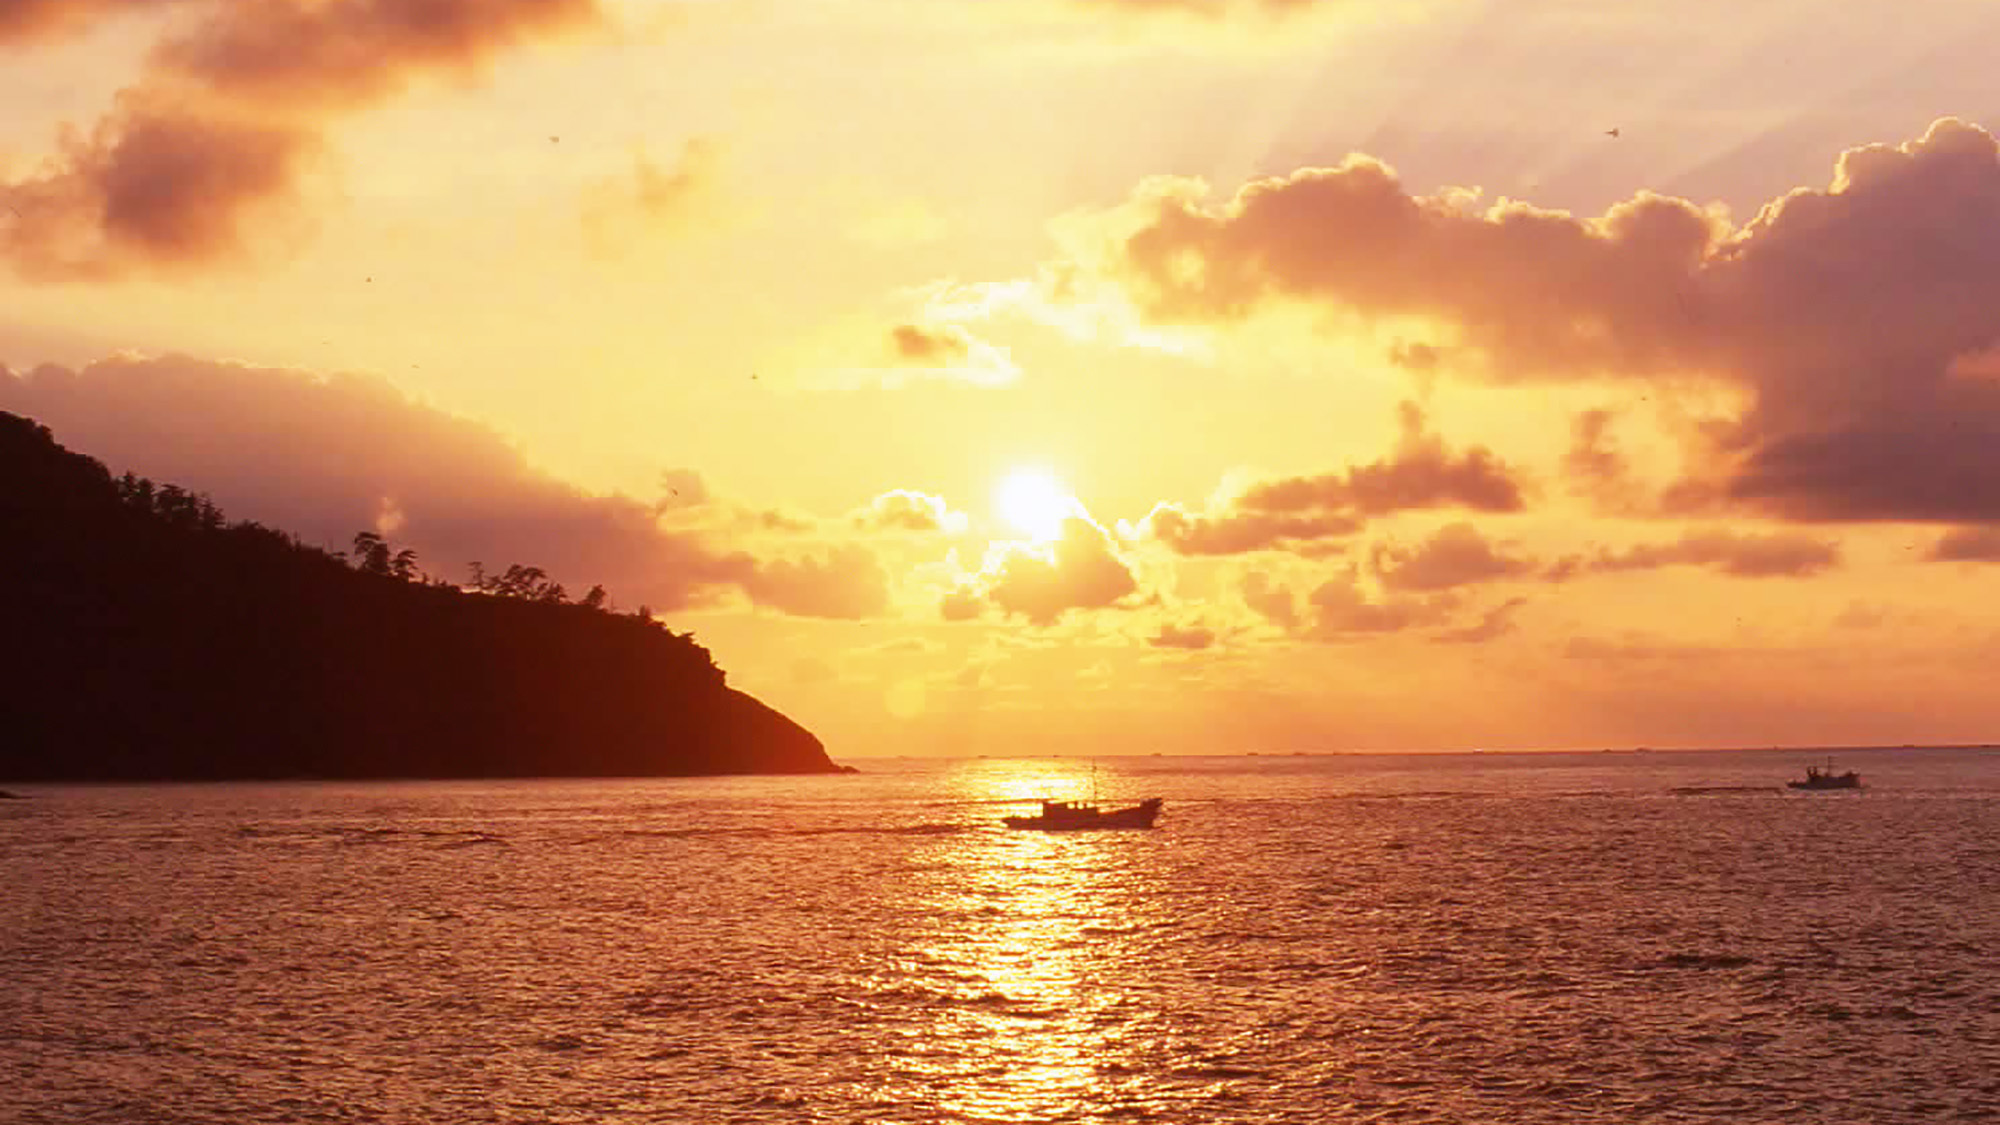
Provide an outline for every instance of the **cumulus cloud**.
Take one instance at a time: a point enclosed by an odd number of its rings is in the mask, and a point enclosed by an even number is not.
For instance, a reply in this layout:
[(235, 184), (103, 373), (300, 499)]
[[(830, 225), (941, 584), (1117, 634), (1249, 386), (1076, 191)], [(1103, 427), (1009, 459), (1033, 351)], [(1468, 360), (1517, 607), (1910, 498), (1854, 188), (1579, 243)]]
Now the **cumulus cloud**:
[(915, 532), (961, 532), (967, 527), (968, 519), (964, 514), (952, 511), (942, 497), (914, 490), (896, 489), (878, 495), (865, 507), (850, 514), (849, 520), (852, 525), (863, 530)]
[(1808, 577), (1836, 567), (1840, 561), (1838, 545), (1808, 536), (1784, 533), (1759, 534), (1712, 530), (1686, 533), (1672, 542), (1639, 545), (1619, 550), (1605, 550), (1582, 565), (1582, 569), (1597, 572), (1640, 570), (1683, 565), (1708, 567), (1728, 575), (1751, 578), (1784, 577)]
[(1070, 270), (1117, 284), (1155, 325), (1211, 325), (1242, 321), (1273, 305), (1301, 302), (1366, 323), (1438, 325), (1436, 345), (1454, 348), (1454, 367), (1500, 380), (1701, 377), (1743, 392), (1744, 407), (1687, 452), (1693, 495), (1790, 520), (2000, 520), (2000, 381), (1975, 375), (2000, 341), (2000, 143), (1977, 125), (1943, 118), (1915, 142), (1854, 148), (1841, 156), (1828, 187), (1790, 191), (1740, 226), (1695, 203), (1643, 191), (1592, 219), (1505, 200), (1484, 207), (1466, 190), (1413, 196), (1383, 162), (1364, 156), (1254, 182), (1217, 204), (1197, 180), (1147, 180), (1126, 205), (1096, 218), (1096, 238), (1074, 238)]
[(1138, 530), (1185, 555), (1217, 555), (1308, 546), (1355, 533), (1370, 519), (1405, 511), (1452, 507), (1491, 512), (1514, 512), (1524, 508), (1524, 489), (1517, 473), (1482, 446), (1454, 454), (1438, 436), (1427, 431), (1424, 415), (1413, 403), (1401, 406), (1401, 438), (1393, 453), (1382, 459), (1331, 473), (1258, 481), (1242, 489), (1211, 512), (1191, 513), (1175, 505), (1156, 506)]
[(88, 133), (67, 132), (56, 156), (26, 178), (0, 184), (0, 203), (13, 212), (14, 222), (0, 226), (0, 259), (34, 280), (89, 280), (113, 277), (139, 266), (163, 271), (244, 259), (251, 251), (252, 228), (265, 229), (259, 220), (287, 215), (297, 200), (300, 180), (319, 153), (318, 135), (298, 127), (205, 114), (150, 95), (131, 93)]
[[(134, 272), (186, 269), (239, 259), (268, 219), (291, 213), (332, 119), (392, 98), (426, 75), (478, 73), (506, 50), (599, 20), (597, 0), (226, 0), (193, 8), (198, 18), (174, 26), (150, 53), (144, 72), (94, 128), (64, 131), (54, 155), (23, 177), (0, 182), (0, 203), (18, 218), (0, 229), (0, 259), (28, 278), (43, 280), (101, 279)], [(34, 34), (70, 29), (141, 3), (30, 2), (0, 6), (0, 48)]]
[(1412, 549), (1389, 543), (1377, 544), (1370, 555), (1370, 566), (1386, 590), (1424, 592), (1530, 574), (1537, 566), (1532, 560), (1509, 554), (1489, 541), (1469, 523), (1457, 522), (1444, 526)]
[[(989, 602), (1006, 614), (1017, 614), (1038, 625), (1051, 625), (1069, 611), (1109, 608), (1139, 590), (1135, 575), (1118, 554), (1110, 537), (1096, 523), (1074, 516), (1063, 523), (1060, 537), (1045, 546), (1006, 544), (992, 556), (975, 580), (975, 588)], [(947, 596), (943, 609), (949, 619), (956, 613), (970, 616), (963, 591)]]
[[(153, 358), (124, 356), (73, 369), (49, 366), (19, 375), (0, 367), (0, 408), (49, 424), (58, 440), (111, 466), (209, 493), (232, 517), (262, 521), (323, 545), (343, 546), (357, 530), (390, 526), (397, 542), (417, 549), (422, 567), (447, 578), (462, 579), (473, 559), (493, 570), (514, 562), (541, 567), (575, 589), (601, 582), (624, 602), (671, 610), (702, 604), (731, 589), (780, 612), (842, 617), (879, 613), (888, 604), (883, 574), (865, 550), (851, 546), (815, 557), (770, 560), (713, 546), (698, 533), (664, 527), (656, 504), (621, 495), (594, 495), (538, 472), (501, 435), (478, 423), (417, 403), (380, 379), (347, 375), (323, 376), (171, 356)], [(697, 476), (681, 471), (667, 476), (674, 486), (705, 495)]]

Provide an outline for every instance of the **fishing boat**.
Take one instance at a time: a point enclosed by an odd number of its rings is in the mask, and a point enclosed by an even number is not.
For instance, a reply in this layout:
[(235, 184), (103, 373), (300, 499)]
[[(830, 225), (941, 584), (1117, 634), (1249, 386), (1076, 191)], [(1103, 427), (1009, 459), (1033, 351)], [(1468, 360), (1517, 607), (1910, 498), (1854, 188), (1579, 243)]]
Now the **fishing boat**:
[(1048, 831), (1070, 831), (1104, 829), (1148, 829), (1153, 827), (1163, 804), (1162, 798), (1151, 798), (1132, 806), (1107, 810), (1092, 803), (1043, 800), (1038, 816), (1006, 816), (1002, 822), (1009, 828)]
[(1087, 802), (1042, 799), (1038, 816), (1005, 816), (1002, 821), (1008, 828), (1047, 831), (1072, 831), (1106, 829), (1149, 829), (1153, 827), (1163, 804), (1162, 798), (1149, 798), (1135, 805), (1107, 810), (1097, 804), (1097, 767), (1093, 760), (1091, 770), (1091, 800)]
[(1788, 781), (1788, 788), (1813, 791), (1861, 789), (1860, 775), (1851, 770), (1835, 774), (1831, 757), (1829, 757), (1825, 769), (1808, 765), (1804, 779)]

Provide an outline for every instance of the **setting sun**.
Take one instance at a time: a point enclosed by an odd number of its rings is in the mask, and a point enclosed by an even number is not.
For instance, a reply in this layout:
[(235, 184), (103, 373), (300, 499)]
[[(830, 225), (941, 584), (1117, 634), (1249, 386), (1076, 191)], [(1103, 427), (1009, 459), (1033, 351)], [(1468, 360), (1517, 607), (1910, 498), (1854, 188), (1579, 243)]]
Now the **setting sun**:
[(998, 513), (1015, 528), (1040, 543), (1060, 538), (1064, 521), (1078, 511), (1078, 503), (1058, 479), (1042, 469), (1018, 469), (1005, 477), (995, 489), (995, 503)]

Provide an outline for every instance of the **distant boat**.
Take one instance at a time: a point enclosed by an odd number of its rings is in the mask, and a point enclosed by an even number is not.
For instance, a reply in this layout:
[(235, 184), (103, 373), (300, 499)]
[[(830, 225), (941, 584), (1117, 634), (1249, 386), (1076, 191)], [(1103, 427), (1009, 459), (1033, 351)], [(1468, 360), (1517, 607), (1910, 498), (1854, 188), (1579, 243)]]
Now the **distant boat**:
[(1825, 770), (1808, 765), (1805, 779), (1787, 782), (1788, 788), (1804, 790), (1841, 790), (1862, 788), (1860, 774), (1850, 770), (1836, 775), (1833, 771), (1832, 760), (1829, 756)]
[(1035, 816), (1010, 816), (1002, 819), (1008, 828), (1048, 831), (1071, 831), (1105, 829), (1151, 829), (1163, 805), (1162, 798), (1151, 798), (1132, 806), (1107, 811), (1091, 803), (1042, 800), (1040, 813)]

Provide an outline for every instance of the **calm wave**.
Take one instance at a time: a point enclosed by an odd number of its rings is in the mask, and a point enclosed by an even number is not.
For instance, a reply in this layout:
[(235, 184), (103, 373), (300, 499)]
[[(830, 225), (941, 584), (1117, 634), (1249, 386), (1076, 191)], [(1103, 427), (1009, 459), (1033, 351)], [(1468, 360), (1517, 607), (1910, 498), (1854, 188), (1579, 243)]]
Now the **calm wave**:
[(2000, 754), (1972, 751), (1842, 752), (1870, 785), (1859, 794), (1786, 793), (1808, 755), (1768, 753), (1104, 759), (1105, 799), (1157, 794), (1168, 800), (1158, 831), (1050, 836), (998, 828), (1015, 801), (1087, 790), (1088, 765), (1072, 761), (864, 762), (860, 777), (684, 781), (54, 788), (0, 806), (0, 1121), (10, 1125), (217, 1125), (221, 1123), (1030, 1122), (1972, 1122), (2000, 1117), (1999, 912), (1989, 886), (2000, 865)]

